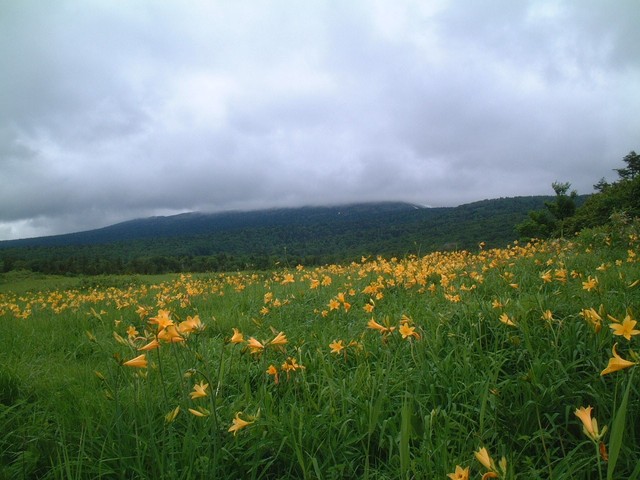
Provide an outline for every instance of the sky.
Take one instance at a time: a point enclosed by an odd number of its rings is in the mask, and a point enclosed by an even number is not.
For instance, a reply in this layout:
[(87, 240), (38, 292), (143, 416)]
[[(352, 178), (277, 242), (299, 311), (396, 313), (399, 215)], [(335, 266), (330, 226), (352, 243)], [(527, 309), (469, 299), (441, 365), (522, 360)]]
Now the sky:
[(491, 198), (553, 194), (552, 182), (569, 182), (579, 194), (590, 193), (600, 178), (614, 179), (625, 155), (640, 148), (640, 2), (636, 0), (480, 0), (101, 0), (0, 0), (0, 240), (49, 235), (92, 229), (135, 218), (198, 211), (246, 210), (377, 201), (404, 201), (427, 206), (453, 206)]

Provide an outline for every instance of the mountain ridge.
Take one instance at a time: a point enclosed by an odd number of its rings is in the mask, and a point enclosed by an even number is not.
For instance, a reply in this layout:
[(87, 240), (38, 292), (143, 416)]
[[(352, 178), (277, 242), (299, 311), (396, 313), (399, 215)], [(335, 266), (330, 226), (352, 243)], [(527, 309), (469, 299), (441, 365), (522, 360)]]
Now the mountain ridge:
[[(211, 221), (214, 226), (228, 227), (232, 224), (246, 224), (242, 226), (252, 226), (272, 223), (278, 219), (282, 221), (285, 214), (310, 212), (315, 213), (315, 218), (320, 213), (342, 212), (351, 213), (363, 209), (371, 210), (375, 209), (380, 213), (390, 213), (395, 211), (428, 208), (407, 202), (390, 202), (371, 202), (318, 206), (286, 207), (250, 210), (229, 210), (217, 212), (191, 211), (172, 215), (159, 215), (132, 219), (93, 229), (61, 234), (6, 240), (0, 240), (0, 247), (64, 245), (71, 244), (79, 244), (110, 243), (114, 232), (125, 233), (125, 237), (120, 240), (129, 240), (148, 237), (163, 230), (163, 226), (170, 226), (179, 223), (188, 225), (193, 220)], [(143, 233), (139, 236), (131, 234), (131, 226), (136, 231), (146, 228), (150, 229), (147, 233)], [(106, 241), (99, 239), (101, 234), (105, 234)], [(438, 208), (456, 208), (454, 207), (434, 207)], [(187, 234), (195, 233), (188, 230)]]
[(21, 270), (59, 274), (152, 273), (269, 269), (277, 265), (303, 264), (309, 266), (358, 260), (363, 256), (401, 256), (413, 254), (419, 255), (439, 250), (464, 249), (477, 249), (480, 242), (485, 242), (487, 248), (504, 246), (519, 238), (514, 226), (526, 219), (528, 212), (544, 208), (544, 203), (554, 199), (551, 195), (482, 200), (454, 207), (423, 207), (403, 202), (366, 203), (343, 205), (209, 213), (195, 212), (130, 220), (99, 229), (54, 236), (0, 241), (0, 271)]

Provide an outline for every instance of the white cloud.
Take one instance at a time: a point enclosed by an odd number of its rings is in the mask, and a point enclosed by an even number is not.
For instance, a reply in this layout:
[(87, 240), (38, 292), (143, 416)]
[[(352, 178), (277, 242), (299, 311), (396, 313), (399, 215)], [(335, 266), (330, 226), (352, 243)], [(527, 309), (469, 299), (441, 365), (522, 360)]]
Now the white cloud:
[(403, 200), (432, 205), (452, 205), (492, 197), (550, 193), (551, 181), (568, 181), (583, 194), (602, 176), (609, 176), (629, 150), (637, 148), (640, 66), (636, 50), (640, 8), (634, 0), (614, 2), (516, 2), (496, 0), (474, 4), (457, 0), (409, 1), (306, 2), (297, 6), (278, 0), (114, 3), (102, 0), (42, 3), (29, 0), (7, 4), (0, 21), (0, 71), (0, 114), (0, 239), (90, 228), (133, 217), (198, 209), (242, 209), (375, 200)]

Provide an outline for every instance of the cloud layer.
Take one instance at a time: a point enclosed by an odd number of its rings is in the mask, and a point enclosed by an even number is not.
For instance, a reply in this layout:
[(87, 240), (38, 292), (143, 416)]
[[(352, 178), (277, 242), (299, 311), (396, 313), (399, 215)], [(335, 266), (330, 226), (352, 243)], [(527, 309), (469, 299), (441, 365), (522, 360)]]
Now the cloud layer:
[(491, 0), (474, 5), (463, 1), (355, 0), (351, 2), (262, 0), (113, 2), (106, 0), (44, 2), (28, 0), (4, 3), (0, 23), (0, 205), (0, 240), (99, 227), (129, 218), (194, 210), (216, 211), (381, 200), (399, 200), (442, 206), (504, 196), (550, 194), (552, 181), (567, 181), (582, 194), (603, 176), (611, 178), (625, 154), (639, 148), (640, 60), (638, 56), (640, 7), (635, 0), (563, 2)]

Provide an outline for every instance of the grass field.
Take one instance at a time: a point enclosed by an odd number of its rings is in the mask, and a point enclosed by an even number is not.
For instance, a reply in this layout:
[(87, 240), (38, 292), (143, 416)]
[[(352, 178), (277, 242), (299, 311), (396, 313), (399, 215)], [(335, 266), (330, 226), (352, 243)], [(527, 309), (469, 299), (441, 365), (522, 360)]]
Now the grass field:
[(584, 232), (574, 239), (511, 246), (501, 249), (439, 253), (399, 259), (363, 258), (361, 262), (310, 269), (293, 265), (271, 272), (145, 277), (40, 277), (26, 272), (12, 272), (0, 278), (0, 478), (91, 478), (234, 479), (317, 478), (322, 479), (495, 478), (640, 479), (640, 374), (636, 374), (640, 338), (635, 322), (640, 305), (640, 235), (636, 224)]

